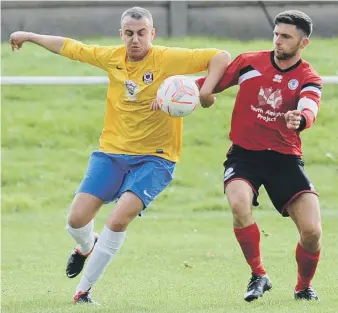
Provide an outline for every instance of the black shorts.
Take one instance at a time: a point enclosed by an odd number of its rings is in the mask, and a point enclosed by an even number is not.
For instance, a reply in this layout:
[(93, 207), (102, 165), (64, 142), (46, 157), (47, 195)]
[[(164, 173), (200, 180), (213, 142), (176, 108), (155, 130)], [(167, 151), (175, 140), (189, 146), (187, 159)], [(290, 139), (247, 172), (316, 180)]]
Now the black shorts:
[(227, 154), (227, 158), (224, 164), (225, 169), (224, 174), (224, 189), (232, 180), (242, 180), (247, 182), (253, 190), (254, 194), (253, 205), (257, 206), (260, 185), (264, 186), (274, 206), (282, 216), (288, 216), (287, 207), (289, 203), (302, 193), (313, 193), (318, 195), (305, 173), (304, 168), (304, 163), (300, 157), (293, 155), (285, 155), (271, 150), (257, 151), (247, 150), (233, 144)]

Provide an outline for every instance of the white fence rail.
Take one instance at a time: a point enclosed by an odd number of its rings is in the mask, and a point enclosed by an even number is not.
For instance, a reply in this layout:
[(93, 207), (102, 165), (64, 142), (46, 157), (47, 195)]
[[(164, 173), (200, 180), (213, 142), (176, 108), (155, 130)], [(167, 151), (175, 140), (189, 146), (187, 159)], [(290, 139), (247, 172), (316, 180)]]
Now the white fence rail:
[[(108, 84), (108, 77), (104, 76), (1, 76), (1, 85), (81, 85), (104, 84)], [(338, 76), (323, 76), (322, 78), (324, 84), (338, 84)], [(194, 78), (198, 78), (198, 76), (191, 76)]]
[(108, 77), (104, 76), (2, 76), (1, 79), (1, 85), (81, 85), (102, 84), (108, 84)]

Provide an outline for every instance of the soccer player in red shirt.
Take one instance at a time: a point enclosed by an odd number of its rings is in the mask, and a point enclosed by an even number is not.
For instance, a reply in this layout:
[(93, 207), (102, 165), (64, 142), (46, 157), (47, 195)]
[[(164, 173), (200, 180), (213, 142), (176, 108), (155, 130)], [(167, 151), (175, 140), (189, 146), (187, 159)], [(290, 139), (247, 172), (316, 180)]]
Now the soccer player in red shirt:
[[(274, 50), (244, 53), (238, 56), (227, 68), (223, 77), (213, 92), (218, 93), (236, 84), (240, 86), (232, 115), (230, 137), (232, 144), (225, 161), (224, 184), (225, 192), (233, 214), (234, 232), (252, 272), (252, 276), (243, 299), (249, 302), (263, 296), (264, 292), (273, 287), (261, 260), (260, 245), (260, 232), (252, 214), (252, 205), (257, 206), (260, 185), (264, 186), (274, 206), (282, 216), (290, 216), (298, 228), (300, 238), (296, 248), (296, 259), (298, 266), (298, 279), (294, 292), (295, 299), (318, 300), (315, 290), (310, 286), (319, 260), (322, 232), (320, 210), (318, 195), (304, 171), (304, 163), (301, 158), (302, 153), (300, 133), (313, 125), (318, 112), (322, 86), (322, 80), (307, 62), (301, 59), (302, 52), (309, 43), (309, 39), (312, 29), (312, 21), (305, 13), (298, 11), (286, 11), (275, 16), (275, 27), (273, 33)], [(214, 103), (214, 97), (210, 92), (210, 97), (200, 103), (206, 108)], [(196, 81), (199, 86), (203, 85), (204, 77)]]

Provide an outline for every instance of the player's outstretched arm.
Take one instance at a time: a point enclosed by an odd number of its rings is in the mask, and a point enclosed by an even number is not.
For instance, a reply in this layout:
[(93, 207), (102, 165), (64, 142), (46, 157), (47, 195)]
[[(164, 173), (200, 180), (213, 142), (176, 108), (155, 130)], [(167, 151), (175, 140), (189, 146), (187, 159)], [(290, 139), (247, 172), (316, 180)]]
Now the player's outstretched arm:
[(210, 107), (214, 103), (215, 99), (213, 92), (216, 86), (223, 76), (226, 69), (231, 61), (231, 57), (229, 53), (225, 51), (222, 51), (211, 58), (211, 59), (208, 65), (208, 73), (202, 86), (200, 89), (200, 102), (202, 107)]
[(64, 43), (66, 39), (65, 37), (46, 35), (42, 35), (30, 32), (18, 31), (10, 34), (10, 42), (12, 49), (12, 51), (19, 50), (22, 46), (24, 42), (31, 42), (36, 44), (54, 53), (59, 54)]

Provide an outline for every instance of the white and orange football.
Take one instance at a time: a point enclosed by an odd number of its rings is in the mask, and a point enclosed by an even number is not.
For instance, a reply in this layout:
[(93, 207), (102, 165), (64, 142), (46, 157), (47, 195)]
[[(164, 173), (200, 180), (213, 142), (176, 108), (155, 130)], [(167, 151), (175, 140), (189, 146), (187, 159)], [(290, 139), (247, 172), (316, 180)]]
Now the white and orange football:
[(164, 113), (173, 117), (183, 117), (188, 115), (192, 113), (200, 103), (199, 96), (199, 90), (194, 80), (186, 76), (180, 75), (176, 75), (168, 78), (162, 83), (157, 92), (157, 101), (159, 106)]

